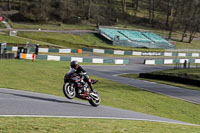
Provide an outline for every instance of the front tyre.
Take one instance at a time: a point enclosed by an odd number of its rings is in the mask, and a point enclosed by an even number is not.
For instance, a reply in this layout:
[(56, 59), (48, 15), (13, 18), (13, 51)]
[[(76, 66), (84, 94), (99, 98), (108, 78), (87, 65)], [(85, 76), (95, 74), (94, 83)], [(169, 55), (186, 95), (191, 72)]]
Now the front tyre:
[(90, 98), (89, 102), (90, 104), (95, 107), (99, 106), (101, 102), (101, 97), (97, 90), (94, 89), (93, 92), (90, 93), (91, 100)]
[(71, 87), (71, 83), (70, 85), (67, 81), (65, 84), (64, 82), (63, 88), (63, 92), (65, 96), (69, 99), (73, 99), (76, 95), (76, 92), (74, 87), (72, 85)]

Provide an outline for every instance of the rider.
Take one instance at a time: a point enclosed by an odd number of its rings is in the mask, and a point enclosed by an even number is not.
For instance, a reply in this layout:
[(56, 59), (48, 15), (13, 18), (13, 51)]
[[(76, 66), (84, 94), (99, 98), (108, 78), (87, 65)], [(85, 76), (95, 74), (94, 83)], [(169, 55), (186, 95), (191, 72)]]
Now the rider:
[(90, 79), (89, 76), (88, 76), (86, 71), (79, 65), (77, 61), (71, 61), (70, 66), (72, 67), (70, 68), (77, 70), (74, 72), (80, 75), (83, 75), (84, 77), (84, 81), (87, 82), (91, 90), (92, 91), (93, 91), (93, 87)]

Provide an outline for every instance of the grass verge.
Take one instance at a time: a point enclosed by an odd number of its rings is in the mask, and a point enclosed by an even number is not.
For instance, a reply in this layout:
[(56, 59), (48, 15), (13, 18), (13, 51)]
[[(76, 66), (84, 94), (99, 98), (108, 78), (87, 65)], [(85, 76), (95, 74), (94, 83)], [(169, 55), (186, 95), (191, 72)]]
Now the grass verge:
[(182, 125), (176, 124), (160, 123), (154, 122), (138, 121), (120, 120), (116, 120), (94, 119), (77, 119), (55, 118), (35, 118), (13, 117), (0, 117), (0, 132), (3, 133), (43, 133), (52, 132), (61, 133), (66, 132), (79, 133), (98, 132), (103, 132), (110, 133), (117, 132), (124, 133), (122, 132), (131, 133), (133, 132), (136, 133), (146, 132), (151, 133), (159, 133), (163, 132), (172, 133), (177, 132), (186, 133), (190, 132), (194, 133), (198, 133), (200, 129), (200, 127), (196, 126)]
[[(97, 77), (91, 75), (91, 78), (99, 79), (99, 83), (96, 84), (95, 87), (100, 93), (102, 96), (102, 105), (112, 106), (113, 107), (135, 111), (164, 117), (178, 120), (198, 124), (200, 124), (200, 106), (198, 105), (187, 102), (177, 99), (145, 91), (137, 88), (131, 87), (127, 85), (117, 83), (112, 81)], [(64, 75), (69, 69), (69, 62), (44, 61), (40, 60), (33, 62), (29, 60), (0, 60), (0, 77), (2, 77), (0, 81), (0, 88), (9, 88), (37, 92), (55, 95), (60, 96), (64, 96), (62, 91), (63, 79)]]

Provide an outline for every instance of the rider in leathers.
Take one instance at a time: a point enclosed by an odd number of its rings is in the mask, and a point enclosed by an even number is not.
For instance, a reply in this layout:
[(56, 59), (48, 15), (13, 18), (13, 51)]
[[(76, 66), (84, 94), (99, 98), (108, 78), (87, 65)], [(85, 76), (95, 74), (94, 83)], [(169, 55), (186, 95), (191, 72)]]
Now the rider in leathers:
[(91, 80), (87, 74), (87, 72), (79, 65), (77, 61), (73, 61), (70, 63), (71, 69), (75, 69), (76, 71), (74, 72), (80, 75), (84, 76), (84, 81), (87, 82), (91, 90), (92, 91), (93, 91), (93, 87), (91, 81)]

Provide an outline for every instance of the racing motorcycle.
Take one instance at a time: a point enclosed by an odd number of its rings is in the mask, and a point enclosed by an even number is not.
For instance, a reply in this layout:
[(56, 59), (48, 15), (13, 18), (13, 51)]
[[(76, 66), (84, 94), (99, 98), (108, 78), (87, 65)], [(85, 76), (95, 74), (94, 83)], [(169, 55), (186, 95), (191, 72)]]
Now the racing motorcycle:
[[(63, 92), (65, 96), (69, 99), (72, 99), (76, 97), (81, 99), (88, 100), (91, 105), (96, 107), (96, 106), (100, 105), (101, 99), (101, 97), (97, 90), (93, 89), (93, 91), (90, 90), (89, 87), (88, 83), (84, 81), (84, 75), (79, 74), (75, 73), (75, 71), (76, 70), (72, 69), (65, 75), (64, 79)], [(98, 82), (98, 80), (93, 80), (92, 78), (91, 83), (94, 84)]]

